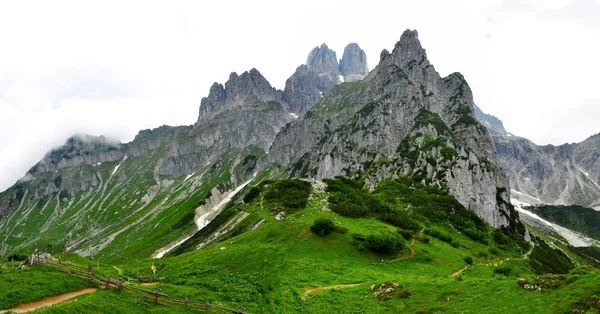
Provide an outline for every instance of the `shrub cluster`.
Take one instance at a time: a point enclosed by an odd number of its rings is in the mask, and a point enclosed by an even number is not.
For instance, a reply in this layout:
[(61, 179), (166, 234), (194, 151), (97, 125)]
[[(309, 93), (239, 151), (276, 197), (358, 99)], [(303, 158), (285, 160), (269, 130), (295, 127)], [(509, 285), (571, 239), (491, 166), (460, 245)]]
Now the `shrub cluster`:
[(333, 221), (331, 219), (327, 218), (317, 218), (314, 222), (310, 229), (312, 232), (321, 236), (325, 236), (331, 233), (335, 229), (335, 225)]
[(397, 252), (401, 250), (405, 247), (405, 243), (403, 239), (400, 235), (391, 233), (383, 233), (379, 234), (372, 234), (367, 236), (366, 239), (365, 244), (368, 249), (376, 253), (384, 255), (391, 254)]
[(284, 207), (286, 209), (301, 209), (306, 207), (312, 188), (311, 183), (298, 179), (290, 179), (286, 180), (282, 180), (274, 182), (268, 186), (267, 191), (264, 196), (265, 201)]

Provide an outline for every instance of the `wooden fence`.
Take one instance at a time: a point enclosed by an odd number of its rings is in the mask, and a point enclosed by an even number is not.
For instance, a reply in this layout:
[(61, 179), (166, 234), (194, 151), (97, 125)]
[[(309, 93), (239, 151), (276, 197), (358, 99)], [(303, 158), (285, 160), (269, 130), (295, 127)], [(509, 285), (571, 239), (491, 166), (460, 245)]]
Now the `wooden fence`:
[(100, 287), (126, 293), (136, 298), (145, 300), (156, 305), (173, 306), (177, 306), (184, 307), (191, 311), (215, 313), (247, 313), (243, 308), (236, 310), (213, 304), (191, 300), (187, 298), (176, 297), (161, 293), (161, 289), (157, 287), (155, 290), (148, 290), (129, 285), (121, 278), (117, 279), (109, 277), (105, 277), (95, 274), (91, 265), (86, 267), (68, 262), (64, 262), (60, 260), (46, 260), (43, 264), (65, 273), (82, 278), (86, 279), (91, 282), (96, 282)]

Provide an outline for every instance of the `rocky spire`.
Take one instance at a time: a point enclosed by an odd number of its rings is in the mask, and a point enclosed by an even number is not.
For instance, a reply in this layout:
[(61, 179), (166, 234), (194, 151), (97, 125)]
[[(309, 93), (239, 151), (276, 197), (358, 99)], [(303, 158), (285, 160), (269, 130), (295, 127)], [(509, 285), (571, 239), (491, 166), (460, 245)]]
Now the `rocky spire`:
[(360, 47), (357, 43), (350, 43), (345, 47), (343, 56), (340, 62), (340, 72), (344, 77), (344, 82), (352, 82), (356, 81), (361, 80), (368, 75), (369, 71), (366, 54)]
[(209, 95), (201, 100), (199, 115), (199, 120), (204, 118), (221, 112), (224, 106), (232, 106), (243, 105), (244, 103), (274, 101), (281, 101), (281, 92), (272, 87), (265, 77), (258, 71), (258, 70), (254, 69), (247, 71), (240, 75), (234, 72), (230, 74), (229, 79), (224, 86), (215, 82), (210, 89)]
[(340, 74), (339, 67), (337, 59), (336, 52), (328, 48), (328, 46), (324, 43), (319, 47), (315, 47), (309, 54), (306, 64), (310, 70), (319, 74), (323, 74), (336, 75)]

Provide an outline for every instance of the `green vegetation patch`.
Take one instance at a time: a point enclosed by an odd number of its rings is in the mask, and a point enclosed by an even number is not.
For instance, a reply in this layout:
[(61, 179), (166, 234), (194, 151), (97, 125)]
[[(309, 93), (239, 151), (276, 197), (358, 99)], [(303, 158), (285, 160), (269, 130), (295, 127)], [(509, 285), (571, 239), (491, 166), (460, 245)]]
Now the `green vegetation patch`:
[(297, 179), (288, 179), (274, 182), (268, 186), (266, 193), (264, 195), (264, 200), (272, 205), (283, 207), (286, 211), (291, 212), (300, 209), (305, 208), (308, 203), (308, 199), (312, 189), (310, 182)]

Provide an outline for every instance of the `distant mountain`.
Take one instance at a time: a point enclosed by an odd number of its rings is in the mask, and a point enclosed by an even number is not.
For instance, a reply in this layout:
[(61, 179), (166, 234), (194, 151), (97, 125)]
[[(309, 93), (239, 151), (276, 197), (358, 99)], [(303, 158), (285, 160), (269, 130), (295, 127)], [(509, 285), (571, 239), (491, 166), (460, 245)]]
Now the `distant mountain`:
[(500, 157), (499, 161), (509, 176), (511, 188), (519, 192), (511, 194), (515, 199), (531, 204), (576, 205), (600, 209), (600, 134), (592, 136), (581, 143), (565, 144), (558, 146), (551, 145), (539, 146), (527, 139), (513, 135), (505, 131), (500, 120), (492, 116), (485, 114), (479, 110), (480, 114), (475, 116), (492, 132), (496, 150)]
[(474, 103), (474, 109), (475, 117), (491, 131), (500, 135), (508, 135), (508, 133), (505, 129), (501, 120), (496, 117), (492, 115), (483, 113), (481, 109)]

